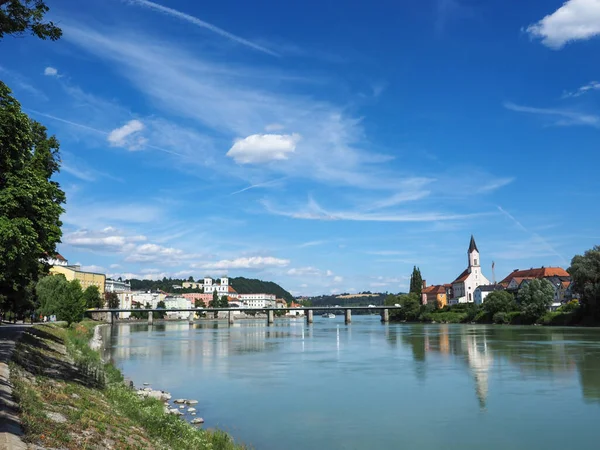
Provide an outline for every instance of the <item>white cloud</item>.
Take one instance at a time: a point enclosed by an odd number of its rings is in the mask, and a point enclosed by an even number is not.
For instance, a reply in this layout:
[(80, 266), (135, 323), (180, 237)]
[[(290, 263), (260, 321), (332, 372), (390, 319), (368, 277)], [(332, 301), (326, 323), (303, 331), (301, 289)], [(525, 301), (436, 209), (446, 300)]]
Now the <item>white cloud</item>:
[(342, 276), (336, 276), (333, 278), (333, 282), (337, 284), (342, 283), (344, 279)]
[(287, 274), (291, 276), (319, 276), (324, 275), (322, 271), (316, 268), (312, 267), (303, 267), (299, 268), (294, 268), (287, 270)]
[(145, 0), (129, 0), (131, 2), (147, 8), (152, 9), (193, 24), (197, 26), (211, 31), (219, 35), (243, 45), (273, 56), (279, 56), (278, 54), (264, 47), (249, 41), (224, 30), (216, 26), (192, 16), (171, 8), (167, 7)]
[(600, 0), (568, 0), (557, 10), (553, 13), (546, 16), (536, 23), (528, 26), (526, 30), (532, 37), (541, 39), (543, 44), (553, 49), (560, 49), (570, 42), (589, 39), (600, 34)]
[(110, 203), (81, 203), (77, 198), (70, 197), (71, 201), (66, 207), (66, 213), (60, 218), (66, 223), (79, 228), (93, 228), (106, 226), (110, 224), (135, 223), (150, 223), (164, 218), (165, 212), (161, 208), (152, 205), (131, 203), (124, 202), (120, 204)]
[(271, 267), (284, 267), (289, 265), (290, 261), (286, 259), (282, 259), (269, 256), (267, 257), (258, 256), (254, 257), (244, 257), (231, 260), (223, 260), (211, 263), (202, 264), (200, 267), (206, 269), (220, 270), (237, 269), (254, 269), (256, 270)]
[(148, 240), (144, 235), (128, 235), (111, 227), (108, 227), (101, 231), (95, 231), (84, 229), (79, 230), (65, 234), (63, 238), (64, 244), (83, 249), (96, 250), (119, 253), (128, 250), (132, 250), (137, 243)]
[(48, 66), (49, 67), (46, 67), (44, 71), (44, 75), (49, 76), (54, 76), (56, 77), (60, 75), (58, 75), (58, 71), (56, 68)]
[(578, 97), (590, 91), (599, 90), (600, 90), (600, 82), (594, 81), (593, 81), (589, 83), (580, 87), (580, 88), (573, 92), (566, 92), (563, 94), (563, 98), (569, 98)]
[(106, 268), (96, 265), (81, 265), (81, 270), (89, 272), (105, 274), (106, 272)]
[(132, 119), (124, 125), (111, 131), (108, 136), (107, 139), (112, 146), (123, 147), (132, 150), (138, 150), (143, 147), (143, 145), (147, 143), (146, 139), (139, 134), (144, 129), (144, 125), (140, 120)]
[(234, 144), (226, 154), (240, 164), (255, 164), (288, 159), (289, 155), (295, 151), (296, 145), (300, 139), (300, 135), (296, 134), (289, 135), (267, 134), (255, 134), (242, 139), (237, 139)]
[(600, 116), (573, 111), (560, 109), (540, 108), (518, 105), (507, 101), (504, 105), (508, 109), (513, 111), (557, 118), (556, 119), (553, 124), (560, 126), (568, 126), (579, 125), (590, 126), (598, 128), (600, 127)]

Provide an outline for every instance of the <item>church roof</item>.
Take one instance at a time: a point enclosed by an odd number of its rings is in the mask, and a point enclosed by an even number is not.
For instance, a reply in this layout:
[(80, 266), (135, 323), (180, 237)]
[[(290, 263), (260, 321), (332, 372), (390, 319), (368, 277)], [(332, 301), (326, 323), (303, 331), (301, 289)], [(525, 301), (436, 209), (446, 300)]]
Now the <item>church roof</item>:
[(474, 236), (472, 234), (471, 236), (470, 244), (469, 246), (468, 253), (470, 253), (475, 250), (475, 251), (479, 252), (479, 251), (475, 242)]
[(457, 278), (457, 279), (452, 282), (452, 284), (463, 282), (467, 279), (470, 274), (469, 270), (467, 267)]

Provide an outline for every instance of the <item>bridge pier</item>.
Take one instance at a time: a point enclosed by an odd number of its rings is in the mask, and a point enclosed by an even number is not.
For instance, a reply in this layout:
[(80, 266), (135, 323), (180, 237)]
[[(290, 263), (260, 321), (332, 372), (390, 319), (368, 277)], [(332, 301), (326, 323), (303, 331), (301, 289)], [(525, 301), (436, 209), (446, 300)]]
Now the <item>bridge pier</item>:
[(385, 308), (386, 309), (382, 309), (381, 314), (381, 321), (384, 323), (388, 323), (389, 321), (389, 309)]
[(232, 311), (229, 311), (228, 314), (228, 323), (229, 325), (233, 325), (234, 323), (234, 315)]
[(306, 314), (307, 324), (312, 324), (313, 322), (313, 311), (314, 310), (310, 309), (306, 311)]
[(345, 312), (345, 324), (350, 324), (351, 322), (351, 311), (350, 309), (346, 309)]
[(194, 322), (195, 317), (195, 313), (193, 311), (189, 313), (188, 320), (190, 324)]
[(110, 324), (112, 325), (113, 323), (113, 313), (111, 312), (107, 312), (105, 317), (105, 321)]
[(267, 324), (270, 325), (274, 323), (274, 311), (272, 310), (268, 310), (267, 313)]
[(153, 325), (153, 313), (154, 312), (150, 311), (148, 313), (148, 325)]

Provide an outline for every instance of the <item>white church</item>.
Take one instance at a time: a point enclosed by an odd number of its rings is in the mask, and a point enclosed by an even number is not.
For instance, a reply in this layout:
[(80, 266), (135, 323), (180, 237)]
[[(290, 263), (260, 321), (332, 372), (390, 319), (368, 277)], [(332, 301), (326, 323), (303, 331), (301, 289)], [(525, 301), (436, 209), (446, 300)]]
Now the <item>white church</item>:
[(486, 285), (490, 284), (489, 280), (484, 276), (481, 270), (479, 251), (472, 234), (468, 251), (468, 266), (452, 283), (451, 294), (449, 297), (448, 305), (454, 305), (460, 303), (470, 303), (474, 302), (475, 291), (478, 286)]

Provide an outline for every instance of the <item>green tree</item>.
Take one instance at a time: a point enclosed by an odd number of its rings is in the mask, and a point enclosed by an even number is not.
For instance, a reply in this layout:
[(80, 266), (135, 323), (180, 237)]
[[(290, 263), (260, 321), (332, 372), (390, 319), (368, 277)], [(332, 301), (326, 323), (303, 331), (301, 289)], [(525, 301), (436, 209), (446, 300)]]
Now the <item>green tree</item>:
[(571, 276), (573, 284), (572, 291), (580, 295), (580, 301), (583, 314), (592, 317), (597, 320), (600, 320), (600, 246), (596, 246), (592, 249), (588, 250), (582, 255), (577, 255), (572, 259), (570, 268), (567, 270)]
[(3, 309), (9, 309), (17, 312), (27, 307), (26, 298), (27, 287), (32, 282), (37, 282), (41, 274), (47, 271), (47, 267), (40, 262), (48, 255), (53, 255), (61, 237), (61, 225), (60, 216), (64, 210), (62, 205), (65, 201), (65, 195), (57, 183), (51, 180), (52, 175), (59, 171), (59, 143), (54, 137), (47, 137), (45, 128), (22, 113), (20, 105), (11, 95), (11, 91), (4, 83), (0, 82), (0, 299)]
[[(159, 319), (164, 319), (166, 312), (164, 311), (157, 311), (155, 312), (154, 313), (156, 318)], [(163, 302), (162, 300), (158, 302), (157, 305), (156, 309), (161, 309), (166, 310), (166, 306), (164, 300)]]
[(491, 318), (498, 312), (508, 313), (517, 309), (517, 306), (513, 294), (504, 290), (502, 291), (492, 291), (486, 298), (482, 305), (483, 311)]
[(201, 299), (196, 299), (194, 303), (194, 306), (197, 308), (204, 308), (205, 306), (205, 304), (203, 300)]
[(62, 30), (56, 26), (51, 22), (43, 22), (44, 16), (49, 9), (43, 0), (0, 0), (0, 39), (7, 35), (11, 35), (20, 36), (27, 32), (42, 39), (58, 40), (62, 35)]
[(554, 298), (554, 289), (552, 285), (548, 280), (542, 279), (535, 279), (525, 283), (519, 290), (517, 297), (518, 302), (525, 316), (533, 320), (536, 320), (545, 314), (551, 305)]
[(228, 296), (226, 295), (220, 297), (219, 306), (221, 308), (228, 308), (229, 306)]
[(419, 303), (422, 291), (423, 283), (421, 274), (420, 269), (414, 266), (413, 271), (411, 275), (410, 282), (410, 286), (409, 293), (416, 293), (419, 298)]
[(83, 297), (85, 302), (86, 308), (100, 308), (104, 305), (101, 297), (100, 292), (98, 287), (94, 285), (90, 285), (83, 293)]
[(73, 323), (81, 321), (84, 315), (86, 306), (81, 286), (78, 280), (75, 280), (68, 282), (65, 288), (62, 292), (62, 297), (59, 297), (56, 306), (56, 313), (58, 320), (66, 321), (68, 326), (69, 326)]
[(46, 276), (39, 280), (36, 286), (36, 291), (38, 302), (38, 306), (37, 310), (41, 315), (48, 316), (56, 314), (58, 302), (62, 299), (68, 283), (66, 279), (63, 275), (57, 275), (53, 276)]
[(105, 296), (106, 304), (109, 309), (118, 309), (120, 305), (120, 303), (119, 298), (117, 294), (113, 292), (109, 292), (105, 294)]
[(213, 291), (213, 295), (212, 299), (209, 304), (209, 307), (212, 308), (218, 308), (219, 306), (219, 299), (217, 291), (215, 291), (217, 290)]
[[(393, 311), (390, 315), (391, 320), (398, 320), (417, 321), (421, 313), (421, 305), (419, 296), (415, 293), (410, 293), (408, 294), (402, 294), (397, 297), (396, 301), (401, 307), (401, 309)], [(391, 300), (392, 302), (391, 298), (387, 297)]]

